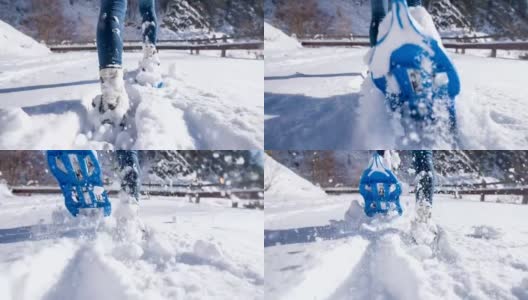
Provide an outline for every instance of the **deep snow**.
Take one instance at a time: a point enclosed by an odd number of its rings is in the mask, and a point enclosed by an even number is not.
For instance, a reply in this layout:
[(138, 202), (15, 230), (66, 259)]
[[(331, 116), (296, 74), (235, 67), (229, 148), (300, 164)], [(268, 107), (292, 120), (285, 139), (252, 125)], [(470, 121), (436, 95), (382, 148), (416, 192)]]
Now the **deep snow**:
[[(298, 297), (315, 295), (309, 299), (371, 299), (379, 297), (383, 299), (526, 299), (526, 282), (528, 278), (528, 223), (525, 216), (528, 212), (528, 206), (515, 204), (483, 203), (469, 199), (456, 200), (446, 196), (435, 196), (433, 219), (445, 232), (441, 235), (436, 255), (430, 255), (430, 250), (423, 246), (417, 246), (408, 240), (408, 220), (406, 215), (392, 220), (366, 220), (369, 230), (348, 231), (346, 235), (329, 225), (331, 220), (341, 220), (351, 201), (359, 200), (359, 195), (332, 197), (318, 201), (275, 202), (271, 206), (267, 198), (265, 236), (277, 239), (282, 238), (283, 245), (265, 247), (266, 295), (272, 299), (292, 299), (293, 295)], [(411, 210), (413, 197), (405, 197), (403, 201), (409, 203), (406, 209)]]
[[(203, 199), (201, 204), (191, 204), (184, 198), (155, 197), (141, 200), (140, 217), (149, 231), (146, 239), (138, 241), (130, 240), (121, 241), (113, 239), (116, 232), (115, 219), (107, 218), (95, 236), (91, 227), (73, 227), (69, 231), (61, 222), (66, 217), (65, 224), (77, 224), (70, 220), (62, 202), (62, 197), (55, 195), (1, 197), (0, 203), (0, 298), (8, 300), (43, 299), (257, 299), (263, 299), (264, 274), (262, 240), (263, 236), (263, 211), (231, 208), (226, 199)], [(112, 199), (114, 206), (117, 199)]]
[[(413, 243), (410, 237), (411, 221), (414, 217), (414, 196), (406, 194), (402, 198), (403, 216), (394, 216), (367, 218), (359, 205), (363, 202), (360, 195), (356, 195), (326, 196), (317, 198), (300, 196), (296, 198), (283, 199), (266, 195), (265, 236), (265, 292), (268, 299), (502, 299), (525, 299), (528, 280), (528, 222), (525, 217), (528, 212), (528, 206), (515, 204), (479, 202), (478, 197), (466, 196), (462, 199), (454, 199), (450, 196), (434, 195), (433, 220), (440, 228), (439, 240), (433, 248)], [(296, 188), (292, 186), (284, 194)]]
[[(367, 79), (366, 48), (309, 48), (281, 51), (276, 44), (273, 51), (266, 51), (265, 78), (265, 149), (317, 149), (342, 150), (389, 149), (393, 148), (406, 149), (406, 145), (402, 143), (400, 127), (391, 120), (391, 115), (386, 109), (381, 93), (371, 87), (371, 81)], [(523, 102), (528, 91), (528, 87), (524, 82), (525, 71), (528, 67), (528, 61), (480, 57), (450, 53), (461, 78), (462, 90), (456, 100), (457, 118), (459, 129), (459, 149), (524, 149), (528, 140), (528, 111)], [(452, 145), (435, 145), (434, 149), (449, 149)]]

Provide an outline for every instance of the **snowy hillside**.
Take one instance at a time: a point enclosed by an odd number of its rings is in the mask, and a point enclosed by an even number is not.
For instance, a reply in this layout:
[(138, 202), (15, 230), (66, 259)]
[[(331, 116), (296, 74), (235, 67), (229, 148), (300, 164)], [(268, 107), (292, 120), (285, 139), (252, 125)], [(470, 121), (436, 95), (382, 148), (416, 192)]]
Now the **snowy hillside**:
[[(218, 1), (171, 0), (156, 1), (160, 29), (158, 37), (162, 39), (191, 38), (210, 36), (214, 34), (259, 35), (262, 31), (262, 4), (258, 1), (250, 0)], [(0, 18), (20, 30), (39, 40), (59, 40), (90, 41), (95, 39), (96, 25), (99, 13), (100, 0), (41, 0), (37, 1), (25, 0), (18, 0), (14, 1), (0, 0)], [(129, 0), (124, 35), (124, 39), (139, 39), (141, 32), (141, 19), (138, 0)]]
[(14, 28), (8, 24), (0, 20), (0, 50), (3, 59), (4, 58), (15, 56), (38, 56), (45, 55), (51, 53), (49, 49), (45, 46), (37, 42)]
[(433, 210), (433, 220), (441, 229), (437, 244), (432, 248), (414, 243), (410, 236), (411, 221), (414, 217), (414, 196), (403, 196), (404, 215), (398, 216), (367, 218), (359, 206), (363, 201), (360, 195), (327, 196), (316, 198), (297, 197), (287, 202), (275, 201), (266, 194), (266, 200), (274, 205), (266, 205), (265, 228), (265, 292), (267, 297), (275, 299), (403, 299), (526, 299), (528, 287), (528, 223), (525, 216), (528, 212), (528, 206), (515, 204), (481, 203), (478, 198), (466, 197), (457, 201), (448, 196), (435, 195)]
[[(251, 54), (241, 51), (233, 51), (230, 58), (221, 58), (217, 51), (194, 57), (183, 51), (161, 51), (160, 55), (164, 87), (160, 89), (145, 87), (136, 83), (134, 79), (142, 53), (137, 52), (125, 53), (123, 65), (125, 69), (126, 89), (132, 101), (126, 130), (98, 124), (94, 126), (90, 115), (93, 111), (92, 100), (100, 91), (97, 56), (95, 52), (79, 52), (52, 54), (37, 58), (28, 58), (24, 55), (0, 56), (0, 147), (6, 149), (66, 149), (77, 148), (88, 149), (128, 148), (143, 149), (263, 149), (263, 60), (237, 58), (251, 58)], [(44, 51), (36, 46), (26, 49), (28, 53), (36, 55)], [(6, 30), (6, 36), (22, 36), (13, 34), (10, 27)], [(224, 76), (228, 71), (231, 76)]]
[(305, 179), (299, 176), (289, 169), (280, 164), (271, 157), (267, 155), (265, 157), (265, 177), (264, 181), (265, 187), (265, 197), (270, 200), (284, 200), (286, 201), (295, 199), (299, 197), (320, 197), (325, 195), (324, 191), (318, 187), (315, 186)]
[(116, 227), (115, 219), (106, 218), (95, 235), (90, 223), (84, 224), (71, 221), (64, 207), (62, 197), (54, 195), (0, 198), (0, 298), (7, 300), (70, 299), (99, 299), (103, 300), (146, 299), (264, 299), (264, 274), (262, 240), (263, 212), (255, 210), (232, 209), (224, 199), (206, 199), (199, 205), (189, 203), (183, 198), (150, 198), (141, 200), (140, 216), (148, 230), (147, 238), (139, 240), (120, 240), (115, 238), (120, 229)]
[[(368, 35), (371, 15), (370, 0), (309, 0), (295, 3), (281, 0), (265, 0), (265, 20), (287, 31), (299, 34), (343, 34)], [(435, 22), (443, 36), (480, 34), (478, 35), (494, 34), (503, 35), (509, 37), (526, 38), (528, 34), (528, 3), (521, 1), (500, 0), (496, 1), (465, 1), (441, 0), (429, 1), (425, 0), (424, 5), (432, 15)], [(295, 18), (291, 16), (294, 11), (299, 12)], [(504, 20), (511, 20), (511, 22), (504, 22)], [(299, 8), (302, 4), (304, 9)]]
[(293, 38), (288, 36), (283, 32), (269, 24), (265, 22), (264, 27), (264, 32), (265, 48), (266, 52), (277, 50), (285, 50), (283, 51), (298, 49), (302, 47), (298, 41)]

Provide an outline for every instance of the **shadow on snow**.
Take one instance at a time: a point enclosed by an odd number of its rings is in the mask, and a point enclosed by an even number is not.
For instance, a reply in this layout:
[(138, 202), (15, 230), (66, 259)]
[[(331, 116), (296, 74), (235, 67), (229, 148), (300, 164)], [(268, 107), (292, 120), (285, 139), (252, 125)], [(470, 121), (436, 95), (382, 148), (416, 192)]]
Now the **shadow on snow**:
[(354, 121), (359, 100), (359, 93), (332, 96), (327, 98), (319, 98), (298, 94), (283, 94), (265, 93), (265, 114), (267, 118), (265, 122), (265, 148), (277, 150), (282, 149), (294, 150), (299, 149), (312, 149), (322, 150), (329, 149), (333, 150), (348, 149), (354, 137)]

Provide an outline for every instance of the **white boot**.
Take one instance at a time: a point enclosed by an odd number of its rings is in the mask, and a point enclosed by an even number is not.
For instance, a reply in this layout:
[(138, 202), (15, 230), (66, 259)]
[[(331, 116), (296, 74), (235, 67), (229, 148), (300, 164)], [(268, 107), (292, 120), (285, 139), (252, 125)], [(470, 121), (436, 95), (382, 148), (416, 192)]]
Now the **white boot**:
[(100, 70), (101, 90), (102, 94), (97, 96), (93, 100), (92, 105), (96, 112), (94, 115), (95, 120), (94, 121), (95, 125), (100, 124), (111, 124), (115, 125), (121, 123), (130, 105), (128, 96), (126, 92), (123, 76), (123, 70), (120, 68), (106, 68)]
[(155, 87), (161, 87), (162, 83), (161, 69), (161, 65), (157, 49), (153, 44), (146, 42), (143, 45), (143, 59), (139, 63), (139, 72), (136, 77), (136, 81), (142, 85), (149, 85)]

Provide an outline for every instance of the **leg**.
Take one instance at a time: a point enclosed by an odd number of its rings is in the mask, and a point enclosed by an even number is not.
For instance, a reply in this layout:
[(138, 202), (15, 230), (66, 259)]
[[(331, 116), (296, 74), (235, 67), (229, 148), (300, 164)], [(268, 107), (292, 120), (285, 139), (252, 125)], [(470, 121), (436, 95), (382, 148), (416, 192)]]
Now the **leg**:
[(413, 153), (413, 164), (417, 174), (416, 200), (418, 203), (423, 201), (427, 201), (432, 206), (434, 190), (434, 176), (433, 155), (432, 151), (424, 150), (414, 150)]
[(377, 42), (379, 27), (379, 25), (385, 16), (386, 14), (385, 0), (371, 0), (371, 11), (372, 13), (370, 29), (369, 35), (370, 39), (370, 43), (371, 47), (375, 46)]
[(116, 153), (117, 159), (119, 164), (121, 179), (122, 180), (121, 185), (122, 190), (127, 193), (138, 201), (139, 200), (140, 178), (140, 169), (138, 159), (138, 151), (131, 151), (117, 150)]
[(422, 6), (422, 0), (407, 0), (407, 3), (409, 7)]
[(101, 0), (101, 6), (97, 29), (97, 45), (100, 69), (109, 68), (121, 68), (122, 62), (122, 58), (123, 44), (121, 32), (123, 31), (123, 27), (127, 4), (127, 0)]
[(142, 17), (143, 39), (144, 42), (148, 42), (155, 45), (157, 40), (157, 21), (155, 9), (155, 5), (154, 0), (140, 0), (139, 3), (140, 13)]

